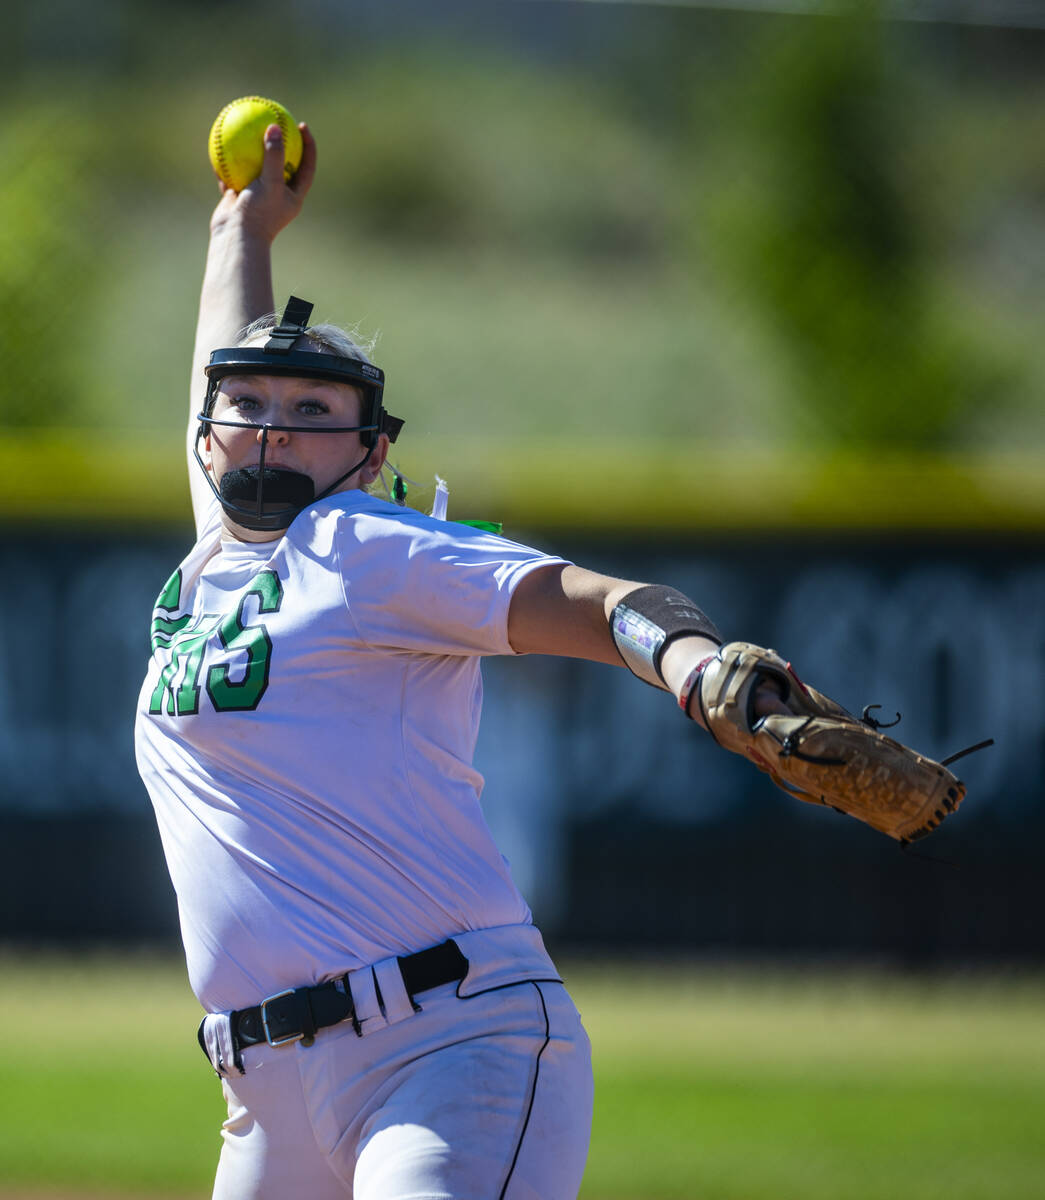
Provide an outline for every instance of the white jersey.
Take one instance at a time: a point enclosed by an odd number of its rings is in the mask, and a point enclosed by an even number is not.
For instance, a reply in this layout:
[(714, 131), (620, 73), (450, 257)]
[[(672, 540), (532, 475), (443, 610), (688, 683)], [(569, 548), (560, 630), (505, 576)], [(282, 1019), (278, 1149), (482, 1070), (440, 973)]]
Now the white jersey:
[(159, 596), (152, 624), (152, 658), (138, 704), (135, 742), (139, 768), (152, 799), (179, 907), (190, 981), (203, 1007), (214, 1012), (252, 1005), (268, 995), (440, 942), (451, 934), (532, 920), (480, 813), (481, 777), (472, 764), (482, 697), (479, 655), (513, 653), (506, 636), (512, 590), (529, 570), (564, 560), (350, 490), (314, 503), (276, 542), (222, 543), (217, 504), (197, 543)]

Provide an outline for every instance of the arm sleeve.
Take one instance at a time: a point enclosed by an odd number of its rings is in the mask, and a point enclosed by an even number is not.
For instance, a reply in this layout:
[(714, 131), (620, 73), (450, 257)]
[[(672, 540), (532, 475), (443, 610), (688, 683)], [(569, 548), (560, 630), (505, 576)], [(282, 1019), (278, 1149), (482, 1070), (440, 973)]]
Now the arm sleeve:
[[(197, 504), (194, 497), (194, 513), (197, 541), (207, 538), (219, 531), (221, 527), (221, 506), (205, 482), (201, 478), (200, 483), (202, 487), (206, 489), (206, 496)], [(193, 461), (191, 465), (198, 475), (200, 470), (199, 466)]]
[(550, 565), (566, 565), (566, 560), (466, 526), (393, 510), (394, 514), (358, 515), (340, 530), (341, 567), (348, 610), (363, 641), (375, 647), (436, 654), (478, 655), (514, 653), (507, 636), (509, 606), (516, 585), (531, 570)]

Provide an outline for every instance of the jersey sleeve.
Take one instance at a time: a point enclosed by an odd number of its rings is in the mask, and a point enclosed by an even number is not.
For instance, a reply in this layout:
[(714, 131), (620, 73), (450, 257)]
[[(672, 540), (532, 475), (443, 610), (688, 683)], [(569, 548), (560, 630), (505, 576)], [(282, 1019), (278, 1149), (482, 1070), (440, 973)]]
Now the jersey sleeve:
[(197, 541), (211, 540), (220, 530), (222, 512), (221, 507), (216, 497), (208, 490), (206, 495), (198, 509), (194, 509)]
[(361, 638), (371, 646), (437, 654), (514, 654), (508, 639), (508, 612), (514, 588), (529, 571), (552, 565), (567, 565), (565, 560), (503, 538), (455, 523), (436, 520), (419, 513), (400, 515), (403, 511), (388, 505), (391, 511), (357, 515), (340, 526), (340, 547), (346, 604)]

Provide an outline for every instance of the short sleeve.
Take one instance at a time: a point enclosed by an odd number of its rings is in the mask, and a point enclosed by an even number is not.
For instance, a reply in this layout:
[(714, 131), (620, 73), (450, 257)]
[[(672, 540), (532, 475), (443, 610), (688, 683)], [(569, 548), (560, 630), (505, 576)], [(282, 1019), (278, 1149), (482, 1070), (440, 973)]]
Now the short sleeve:
[(377, 511), (345, 513), (339, 522), (338, 543), (347, 607), (361, 638), (371, 646), (437, 654), (512, 654), (507, 634), (509, 604), (517, 584), (530, 572), (541, 567), (567, 564), (565, 560), (476, 529), (382, 504)]
[(199, 511), (196, 523), (197, 542), (210, 541), (220, 532), (222, 521), (222, 512), (221, 507), (216, 497), (209, 495), (204, 506)]

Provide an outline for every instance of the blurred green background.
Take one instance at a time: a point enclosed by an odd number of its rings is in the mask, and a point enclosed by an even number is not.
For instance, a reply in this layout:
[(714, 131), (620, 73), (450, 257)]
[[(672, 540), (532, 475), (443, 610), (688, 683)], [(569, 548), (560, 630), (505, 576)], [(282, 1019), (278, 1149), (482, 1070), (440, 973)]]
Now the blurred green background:
[[(390, 409), (408, 420), (398, 459), (425, 507), (436, 470), (451, 483), (451, 514), (497, 518), (521, 528), (607, 533), (793, 529), (1039, 532), (1045, 525), (1042, 292), (1045, 257), (1045, 25), (1026, 4), (834, 4), (829, 17), (770, 11), (773, 4), (674, 5), (518, 0), (251, 3), (40, 0), (8, 11), (0, 54), (5, 177), (0, 194), (0, 516), (14, 528), (85, 525), (188, 528), (182, 440), (195, 304), (216, 185), (206, 158), (206, 134), (219, 108), (238, 94), (272, 95), (315, 130), (320, 172), (303, 219), (279, 239), (276, 294), (313, 297), (319, 317), (377, 332)], [(828, 970), (720, 974), (651, 967), (639, 992), (632, 972), (579, 964), (571, 981), (596, 1043), (599, 1097), (588, 1198), (1027, 1198), (1044, 1195), (1041, 978), (911, 979)], [(197, 1014), (179, 963), (65, 956), (1, 961), (0, 993), (9, 1035), (0, 1068), (0, 1193), (205, 1195), (216, 1152), (220, 1097), (191, 1040)], [(906, 8), (938, 19), (900, 20)]]
[(20, 519), (184, 520), (187, 512), (178, 449), (207, 218), (217, 193), (204, 151), (210, 122), (227, 99), (255, 92), (274, 96), (313, 126), (321, 170), (304, 218), (278, 241), (276, 294), (314, 297), (318, 316), (377, 332), (391, 409), (409, 419), (399, 462), (418, 481), (445, 474), (460, 506), (534, 527), (699, 529), (771, 526), (1041, 528), (1045, 499), (1036, 464), (1045, 432), (1039, 393), (1045, 367), (1039, 283), (1045, 252), (1042, 77), (1045, 35), (1025, 6), (1006, 24), (881, 19), (906, 7), (975, 17), (977, 5), (829, 4), (829, 18), (710, 6), (564, 2), (410, 3), (181, 3), (45, 2), (12, 10), (5, 41), (3, 149), (9, 167), (0, 202), (0, 362), (5, 380), (0, 441), (0, 503)]

